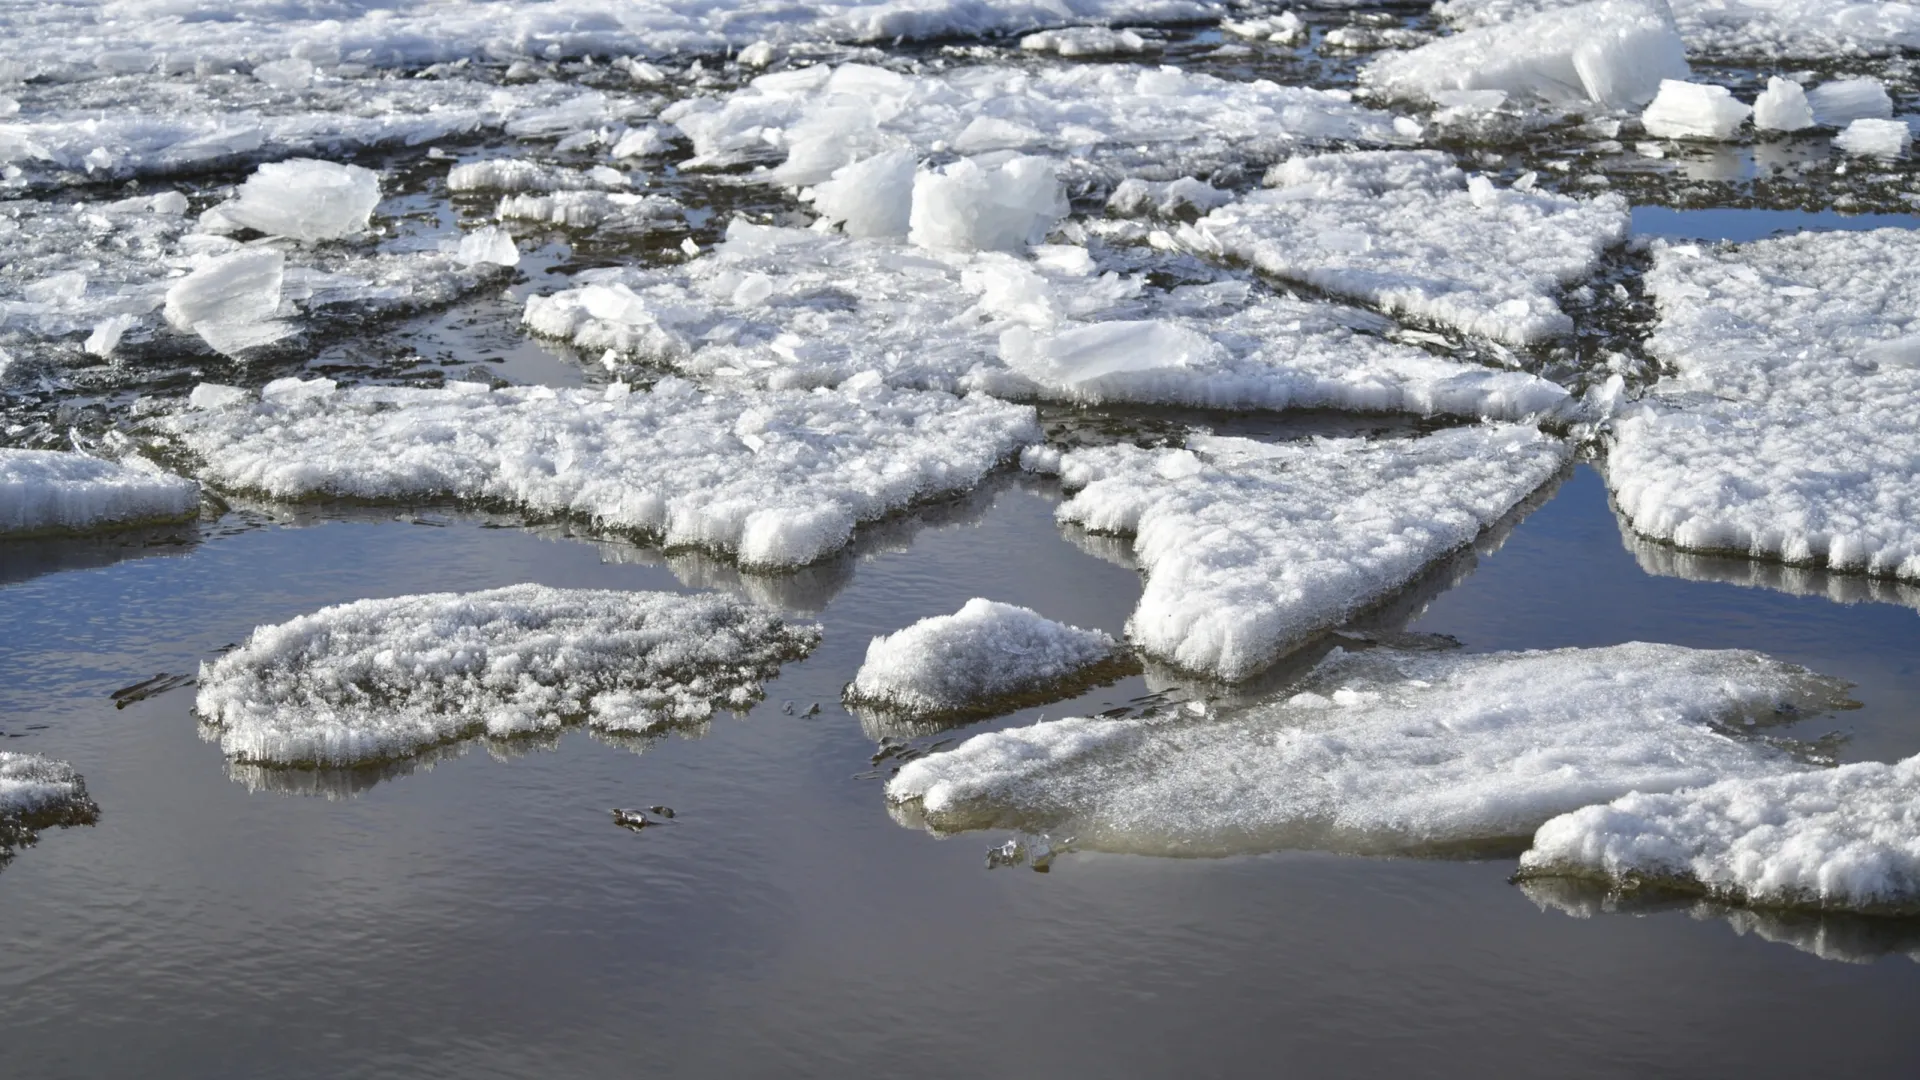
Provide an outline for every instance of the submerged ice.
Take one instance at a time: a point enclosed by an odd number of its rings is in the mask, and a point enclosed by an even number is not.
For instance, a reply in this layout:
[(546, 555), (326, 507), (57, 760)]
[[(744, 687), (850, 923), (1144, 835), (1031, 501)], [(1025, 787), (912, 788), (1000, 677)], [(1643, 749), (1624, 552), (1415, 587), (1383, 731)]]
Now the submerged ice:
[(912, 806), (929, 826), (944, 831), (1003, 827), (1076, 832), (1083, 846), (1144, 853), (1205, 856), (1298, 847), (1367, 852), (1432, 851), (1522, 840), (1549, 817), (1630, 792), (1671, 791), (1735, 777), (1764, 777), (1791, 765), (1784, 752), (1727, 730), (1792, 718), (1844, 703), (1843, 685), (1755, 653), (1636, 643), (1605, 648), (1471, 655), (1457, 653), (1333, 652), (1286, 698), (1222, 717), (1176, 714), (1134, 719), (1066, 719), (979, 735), (955, 748), (909, 762), (887, 786), (889, 800)]
[(426, 594), (341, 604), (254, 632), (243, 645), (202, 668), (196, 709), (226, 754), (240, 761), (288, 766), (341, 766), (405, 757), (440, 743), (482, 734), (500, 739), (551, 731), (583, 719), (597, 729), (633, 733), (703, 720), (719, 708), (743, 709), (760, 698), (760, 682), (777, 674), (782, 663), (803, 658), (820, 639), (817, 627), (785, 625), (776, 615), (723, 596), (562, 589), (520, 585), (482, 592)]
[(1120, 645), (1109, 635), (1052, 621), (1027, 608), (975, 597), (954, 614), (924, 619), (895, 633), (874, 638), (845, 696), (851, 702), (880, 707), (892, 713), (920, 716), (957, 712), (1021, 693), (1046, 690), (1116, 657)]

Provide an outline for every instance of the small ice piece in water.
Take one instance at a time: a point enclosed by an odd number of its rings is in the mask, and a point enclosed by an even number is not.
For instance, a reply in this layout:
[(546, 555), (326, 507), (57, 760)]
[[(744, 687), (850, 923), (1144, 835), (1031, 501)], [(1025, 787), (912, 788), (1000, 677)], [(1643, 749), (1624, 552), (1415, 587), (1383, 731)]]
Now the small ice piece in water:
[(583, 719), (597, 729), (635, 733), (704, 720), (719, 708), (745, 709), (761, 697), (761, 681), (776, 676), (782, 663), (803, 658), (821, 639), (818, 627), (786, 624), (774, 614), (722, 595), (559, 589), (529, 584), (466, 594), (439, 593), (352, 602), (257, 630), (238, 648), (201, 668), (196, 710), (226, 754), (237, 760), (270, 765), (343, 766), (410, 756), (430, 746), (476, 735), (508, 737), (551, 731)]
[(1889, 119), (1892, 115), (1892, 103), (1883, 83), (1874, 77), (1860, 77), (1824, 83), (1807, 92), (1806, 97), (1816, 122), (1825, 127), (1843, 128), (1856, 119)]
[(219, 209), (233, 223), (266, 233), (307, 242), (336, 239), (364, 232), (381, 196), (377, 174), (363, 167), (309, 159), (295, 159), (263, 165), (239, 188), (236, 199)]
[(1852, 120), (1844, 130), (1833, 138), (1833, 145), (1849, 154), (1889, 159), (1901, 156), (1912, 142), (1912, 130), (1905, 120), (1863, 119)]
[(1726, 87), (1668, 79), (1661, 82), (1658, 94), (1642, 115), (1642, 122), (1648, 134), (1662, 138), (1692, 138), (1722, 140), (1733, 137), (1753, 110), (1733, 97)]
[(653, 156), (664, 153), (671, 147), (671, 143), (659, 125), (645, 125), (625, 132), (612, 147), (611, 154), (616, 159)]
[(765, 40), (760, 40), (744, 47), (736, 55), (737, 62), (742, 66), (755, 69), (764, 69), (773, 63), (777, 56), (774, 46)]
[(88, 794), (82, 777), (68, 763), (26, 753), (0, 750), (0, 864), (10, 859), (14, 848), (34, 844), (39, 830), (94, 823), (100, 811)]
[(631, 186), (631, 182), (623, 173), (604, 167), (586, 171), (546, 165), (521, 159), (499, 158), (459, 164), (448, 171), (447, 186), (450, 191), (461, 193), (491, 191), (507, 193), (585, 190), (619, 190)]
[(290, 57), (285, 59), (255, 65), (252, 73), (255, 79), (275, 89), (286, 91), (305, 89), (313, 83), (318, 70), (311, 60), (298, 57)]
[[(903, 237), (909, 234), (916, 193), (921, 190), (916, 182), (920, 156), (913, 149), (900, 149), (880, 154), (837, 168), (829, 179), (814, 187), (814, 207), (828, 223), (840, 224), (848, 235), (858, 237)], [(933, 188), (925, 189), (931, 199)]]
[(83, 346), (87, 353), (104, 358), (111, 357), (126, 332), (138, 324), (139, 320), (136, 316), (124, 313), (111, 316), (97, 323)]
[(975, 597), (954, 614), (927, 618), (895, 633), (872, 639), (863, 663), (846, 692), (847, 701), (875, 705), (891, 711), (921, 716), (958, 712), (1024, 692), (1045, 690), (1115, 657), (1120, 645), (1109, 635), (1049, 620), (1027, 608)]
[(1228, 19), (1221, 21), (1222, 29), (1237, 36), (1258, 41), (1266, 41), (1283, 44), (1293, 44), (1303, 39), (1308, 33), (1307, 24), (1289, 9), (1276, 16), (1257, 17), (1239, 21)]
[(291, 323), (276, 320), (281, 308), (286, 256), (279, 251), (266, 248), (248, 248), (208, 260), (167, 289), (164, 310), (166, 321), (178, 331), (197, 333), (218, 351), (230, 354), (288, 336), (296, 330)]
[(1797, 82), (1777, 76), (1770, 76), (1766, 88), (1757, 98), (1753, 107), (1754, 126), (1759, 129), (1792, 132), (1815, 126), (1816, 122), (1804, 88)]
[(186, 520), (198, 515), (200, 503), (199, 487), (193, 481), (166, 473), (139, 458), (122, 464), (71, 452), (0, 448), (0, 536), (59, 534)]
[(1630, 886), (1653, 886), (1700, 892), (1722, 901), (1760, 906), (1901, 915), (1920, 914), (1920, 756), (1892, 764), (1868, 762), (1815, 771), (1781, 768), (1778, 775), (1729, 778), (1710, 785), (1668, 793), (1639, 791), (1549, 820), (1540, 827), (1521, 862), (1522, 875), (1590, 877)]
[(991, 828), (1074, 829), (1082, 846), (1146, 854), (1210, 856), (1304, 847), (1370, 853), (1456, 851), (1523, 839), (1554, 815), (1631, 792), (1673, 791), (1734, 777), (1757, 778), (1797, 768), (1788, 754), (1763, 740), (1729, 737), (1724, 731), (1846, 706), (1845, 684), (1749, 651), (1709, 651), (1631, 642), (1606, 648), (1494, 653), (1335, 650), (1285, 697), (1217, 718), (1166, 714), (1124, 719), (1071, 718), (989, 733), (905, 764), (887, 786), (887, 797), (939, 831)]
[(1077, 492), (1056, 511), (1059, 518), (1096, 532), (1133, 534), (1135, 554), (1149, 578), (1126, 630), (1140, 649), (1187, 670), (1236, 682), (1257, 673), (1289, 649), (1397, 590), (1441, 557), (1464, 547), (1557, 473), (1570, 453), (1563, 442), (1522, 425), (1481, 425), (1399, 440), (1331, 439), (1273, 444), (1220, 436), (1189, 440), (1189, 448), (1145, 450), (1128, 445), (1072, 451), (1059, 461), (1062, 483)]
[(1017, 156), (995, 165), (983, 166), (970, 157), (958, 160), (941, 169), (919, 171), (913, 180), (909, 241), (932, 250), (962, 251), (1019, 251), (1043, 241), (1055, 223), (1069, 212), (1065, 194), (1052, 160), (1029, 156)]
[(1050, 52), (1063, 57), (1103, 56), (1138, 54), (1148, 50), (1148, 40), (1131, 30), (1091, 26), (1065, 28), (1043, 31), (1025, 36), (1018, 42), (1023, 50), (1043, 53)]
[(456, 257), (462, 264), (470, 266), (488, 264), (511, 267), (519, 263), (521, 256), (512, 236), (508, 231), (498, 226), (488, 225), (463, 235), (459, 243)]

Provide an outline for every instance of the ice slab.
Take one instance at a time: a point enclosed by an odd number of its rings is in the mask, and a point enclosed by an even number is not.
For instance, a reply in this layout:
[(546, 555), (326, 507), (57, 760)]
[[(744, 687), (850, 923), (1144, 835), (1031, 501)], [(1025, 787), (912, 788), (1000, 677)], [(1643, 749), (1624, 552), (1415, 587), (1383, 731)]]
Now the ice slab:
[(1523, 839), (1555, 814), (1634, 791), (1669, 791), (1735, 777), (1763, 776), (1789, 766), (1787, 755), (1760, 740), (1729, 735), (1726, 729), (1796, 717), (1844, 702), (1843, 685), (1752, 652), (1692, 650), (1668, 645), (1633, 643), (1606, 648), (1483, 654), (1336, 650), (1283, 698), (1223, 716), (1162, 715), (1140, 719), (1066, 719), (986, 734), (904, 765), (886, 791), (938, 830), (1013, 827), (1075, 833), (1083, 846), (1151, 854), (1209, 856), (1292, 848), (1321, 848), (1364, 853), (1474, 851)]
[(0, 536), (61, 534), (184, 520), (197, 516), (200, 505), (199, 485), (138, 459), (118, 463), (71, 452), (0, 448)]
[(98, 807), (88, 795), (83, 779), (69, 763), (26, 753), (0, 750), (0, 863), (6, 862), (16, 846), (32, 845), (41, 829), (92, 823), (99, 817)]
[(200, 476), (211, 484), (292, 499), (326, 496), (379, 499), (444, 497), (509, 505), (538, 516), (571, 515), (657, 538), (670, 547), (699, 547), (733, 556), (750, 567), (788, 567), (810, 563), (846, 545), (855, 527), (928, 499), (964, 492), (1040, 434), (1032, 409), (986, 398), (849, 385), (837, 391), (705, 392), (671, 377), (647, 391), (508, 388), (459, 383), (440, 390), (366, 387), (338, 391), (330, 380), (281, 380), (264, 387), (260, 399), (178, 410), (158, 422), (200, 460)]
[(1663, 80), (1685, 80), (1689, 74), (1684, 43), (1663, 0), (1596, 0), (1569, 6), (1556, 6), (1505, 21), (1490, 21), (1411, 50), (1381, 55), (1362, 71), (1362, 82), (1383, 95), (1444, 103), (1439, 95), (1461, 91), (1496, 91), (1561, 109), (1595, 105), (1610, 109), (1636, 108), (1654, 99)]
[(941, 152), (972, 156), (1009, 152), (1056, 157), (1069, 184), (1110, 185), (1129, 174), (1160, 181), (1273, 161), (1302, 149), (1349, 143), (1392, 145), (1407, 142), (1388, 114), (1354, 104), (1347, 92), (1283, 86), (1264, 80), (1237, 82), (1175, 69), (1116, 64), (1045, 65), (1037, 68), (981, 65), (916, 76), (852, 63), (767, 74), (728, 96), (679, 101), (661, 113), (695, 144), (692, 165), (727, 166), (751, 162), (773, 162), (765, 180), (805, 189), (829, 180), (837, 170), (891, 151), (908, 151), (922, 158)]
[(1446, 325), (1514, 345), (1537, 345), (1572, 332), (1572, 320), (1557, 303), (1561, 290), (1594, 273), (1607, 251), (1625, 242), (1631, 225), (1626, 202), (1614, 193), (1587, 200), (1532, 190), (1530, 184), (1503, 188), (1484, 177), (1469, 177), (1446, 155), (1435, 151), (1375, 151), (1298, 157), (1273, 168), (1266, 178), (1269, 187), (1216, 210), (1175, 234), (1192, 251), (1246, 261), (1264, 272), (1373, 305), (1390, 313)]
[(1131, 642), (1150, 655), (1201, 674), (1238, 682), (1258, 672), (1288, 650), (1387, 597), (1441, 558), (1464, 547), (1552, 477), (1569, 458), (1567, 445), (1526, 425), (1476, 425), (1407, 440), (1322, 439), (1277, 445), (1217, 436), (1191, 440), (1186, 450), (1118, 446), (1071, 451), (1052, 464), (1036, 452), (1024, 464), (1050, 467), (1075, 494), (1056, 511), (1060, 520), (1100, 532), (1130, 535), (1148, 582), (1126, 629)]
[(1721, 86), (1667, 79), (1660, 83), (1659, 92), (1641, 116), (1647, 134), (1660, 138), (1724, 140), (1734, 137), (1747, 119), (1756, 110), (1734, 98), (1730, 90)]
[(1778, 775), (1734, 778), (1670, 793), (1635, 791), (1604, 805), (1586, 807), (1544, 823), (1521, 862), (1522, 873), (1531, 876), (1592, 876), (1632, 886), (1658, 886), (1700, 892), (1725, 901), (1762, 906), (1908, 915), (1920, 913), (1920, 757), (1893, 764), (1857, 763), (1820, 771), (1780, 770)]
[(1920, 403), (1920, 282), (1903, 270), (1920, 258), (1920, 234), (1898, 228), (1865, 232), (1807, 233), (1717, 249), (1691, 245), (1660, 244), (1645, 282), (1661, 317), (1647, 348), (1676, 373), (1613, 421), (1605, 470), (1617, 505), (1637, 532), (1685, 548), (1920, 581), (1920, 502), (1920, 442), (1910, 418)]
[(927, 618), (890, 635), (875, 637), (845, 695), (849, 702), (876, 706), (894, 713), (922, 716), (964, 711), (1018, 694), (1042, 691), (1085, 674), (1088, 668), (1115, 660), (1121, 646), (1109, 635), (1052, 621), (1027, 608), (975, 597), (954, 614)]
[(597, 354), (608, 349), (704, 379), (771, 387), (836, 385), (871, 372), (892, 386), (950, 390), (981, 389), (1003, 397), (1090, 402), (1144, 402), (1228, 408), (1324, 407), (1515, 419), (1555, 409), (1567, 398), (1564, 389), (1534, 376), (1456, 361), (1374, 336), (1389, 327), (1379, 317), (1339, 306), (1295, 300), (1232, 278), (1159, 289), (1135, 273), (1102, 272), (1089, 248), (1065, 245), (1037, 248), (1029, 255), (927, 252), (884, 240), (861, 240), (818, 231), (759, 226), (735, 220), (721, 245), (682, 265), (588, 271), (568, 291), (528, 298), (524, 319), (529, 328)]
[(1807, 92), (1807, 100), (1816, 122), (1824, 126), (1843, 128), (1860, 119), (1889, 119), (1892, 115), (1892, 103), (1883, 83), (1873, 77), (1857, 77), (1821, 83)]
[(379, 176), (371, 170), (358, 166), (304, 158), (263, 164), (238, 188), (235, 199), (215, 209), (231, 223), (272, 235), (308, 242), (345, 238), (366, 231), (371, 213), (380, 200)]
[[(1668, 0), (1680, 34), (1691, 52), (1701, 55), (1746, 57), (1824, 59), (1885, 54), (1920, 46), (1920, 9), (1910, 4), (1845, 0)], [(1570, 8), (1581, 0), (1444, 0), (1436, 7), (1446, 19), (1463, 28), (1493, 26), (1540, 12)]]
[(520, 585), (482, 592), (429, 594), (352, 602), (257, 630), (238, 648), (201, 668), (196, 710), (225, 753), (236, 760), (277, 765), (338, 766), (405, 757), (435, 745), (482, 734), (498, 738), (549, 732), (582, 719), (597, 729), (636, 733), (703, 720), (718, 708), (745, 709), (761, 696), (760, 681), (776, 676), (782, 663), (803, 658), (821, 638), (818, 627), (784, 624), (776, 615), (724, 596), (558, 589), (536, 585)]

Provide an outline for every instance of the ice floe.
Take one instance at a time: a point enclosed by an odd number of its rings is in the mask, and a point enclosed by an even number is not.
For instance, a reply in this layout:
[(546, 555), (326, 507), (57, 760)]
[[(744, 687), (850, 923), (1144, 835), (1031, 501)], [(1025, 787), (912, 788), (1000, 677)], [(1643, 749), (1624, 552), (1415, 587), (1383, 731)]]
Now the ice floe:
[(520, 585), (482, 592), (425, 594), (342, 604), (253, 632), (243, 645), (202, 668), (196, 710), (226, 754), (241, 761), (280, 765), (335, 766), (403, 757), (437, 744), (481, 734), (501, 738), (552, 731), (583, 718), (594, 728), (633, 733), (704, 720), (717, 708), (743, 709), (760, 698), (760, 682), (776, 675), (782, 663), (803, 658), (820, 639), (818, 627), (785, 624), (774, 614), (723, 596), (562, 589)]
[(0, 864), (11, 856), (14, 847), (32, 844), (41, 829), (93, 823), (99, 816), (98, 807), (88, 795), (83, 779), (68, 763), (26, 753), (0, 750)]
[(1554, 815), (1633, 791), (1656, 792), (1778, 772), (1791, 759), (1763, 741), (1727, 733), (1843, 704), (1843, 685), (1757, 654), (1634, 643), (1606, 648), (1470, 655), (1455, 652), (1335, 651), (1284, 698), (1224, 716), (1158, 715), (1140, 719), (1066, 719), (986, 734), (906, 764), (888, 786), (887, 795), (942, 831), (997, 827), (1074, 831), (1085, 846), (1157, 854), (1209, 855), (1303, 847), (1368, 852), (1468, 850), (1520, 840)]
[(1523, 876), (1590, 875), (1634, 887), (1654, 886), (1702, 892), (1717, 899), (1752, 905), (1893, 914), (1920, 914), (1920, 757), (1893, 764), (1858, 763), (1827, 769), (1724, 779), (1717, 783), (1669, 793), (1635, 791), (1604, 805), (1586, 807), (1545, 822), (1521, 861)]
[(490, 389), (485, 384), (457, 383), (441, 389), (370, 387), (337, 390), (330, 379), (282, 379), (264, 387), (258, 400), (195, 391), (195, 404), (156, 421), (199, 459), (199, 475), (210, 484), (290, 499), (327, 496), (378, 499), (454, 498), (509, 505), (538, 516), (573, 515), (605, 527), (642, 532), (672, 547), (699, 547), (730, 555), (749, 566), (786, 567), (810, 563), (848, 544), (855, 527), (924, 500), (964, 492), (1040, 434), (1032, 410), (982, 396), (892, 390), (856, 380), (835, 391), (702, 391), (676, 378), (639, 392), (618, 383), (604, 390)]
[(1110, 185), (1127, 175), (1164, 180), (1271, 162), (1300, 149), (1336, 143), (1387, 145), (1407, 142), (1388, 114), (1354, 104), (1346, 92), (1284, 86), (1265, 80), (1239, 82), (1168, 68), (1084, 63), (1033, 68), (984, 65), (925, 75), (902, 74), (855, 63), (771, 73), (726, 97), (685, 99), (660, 114), (694, 142), (692, 165), (723, 166), (751, 162), (770, 163), (764, 180), (805, 189), (832, 179), (836, 171), (893, 151), (968, 155), (1011, 153), (1057, 157), (1070, 183)]
[(1568, 6), (1557, 5), (1505, 21), (1490, 21), (1411, 50), (1379, 56), (1361, 74), (1364, 83), (1385, 96), (1431, 100), (1442, 105), (1447, 92), (1493, 91), (1555, 107), (1624, 109), (1641, 106), (1653, 99), (1663, 80), (1685, 80), (1689, 73), (1684, 44), (1664, 0), (1597, 0)]
[[(1854, 0), (1665, 0), (1690, 51), (1704, 55), (1785, 58), (1826, 58), (1883, 54), (1920, 46), (1920, 8), (1910, 4)], [(1582, 0), (1445, 0), (1436, 6), (1446, 19), (1464, 28), (1493, 26), (1540, 12), (1571, 8)]]
[(1147, 402), (1229, 408), (1327, 407), (1513, 419), (1553, 410), (1567, 398), (1563, 389), (1536, 376), (1456, 361), (1376, 336), (1391, 325), (1367, 312), (1287, 298), (1233, 277), (1167, 288), (1150, 286), (1141, 275), (1102, 271), (1088, 248), (1070, 245), (1036, 247), (1030, 254), (926, 252), (891, 242), (736, 222), (717, 247), (688, 263), (656, 268), (613, 268), (582, 273), (573, 289), (528, 299), (524, 317), (530, 329), (597, 353), (608, 349), (704, 378), (776, 387), (834, 385), (871, 371), (891, 385), (950, 390), (982, 389), (1000, 396), (1088, 402)]
[(1727, 248), (1660, 244), (1645, 281), (1661, 317), (1647, 348), (1676, 372), (1613, 421), (1605, 470), (1617, 504), (1635, 531), (1695, 551), (1735, 554), (1920, 581), (1919, 442), (1911, 419), (1920, 399), (1920, 283), (1904, 269), (1920, 258), (1920, 233), (1887, 228), (1871, 232), (1806, 233)]
[(378, 175), (365, 167), (311, 159), (297, 159), (261, 165), (237, 190), (234, 200), (210, 210), (232, 225), (305, 242), (339, 239), (365, 231), (381, 195)]
[(893, 713), (923, 716), (962, 712), (1019, 694), (1045, 691), (1084, 676), (1089, 668), (1113, 662), (1120, 653), (1119, 642), (1101, 631), (1087, 630), (1050, 620), (1027, 608), (975, 597), (954, 614), (927, 618), (895, 633), (874, 638), (845, 696), (849, 702), (878, 707)]
[(1059, 519), (1094, 531), (1134, 535), (1134, 552), (1149, 576), (1139, 605), (1127, 624), (1128, 637), (1145, 652), (1189, 670), (1229, 680), (1250, 677), (1292, 647), (1385, 598), (1444, 556), (1464, 547), (1552, 477), (1569, 458), (1566, 444), (1525, 425), (1479, 425), (1399, 440), (1328, 439), (1272, 444), (1216, 436), (1190, 440), (1188, 448), (1145, 450), (1127, 445), (1072, 451), (1053, 461), (1035, 451), (1022, 463), (1056, 472), (1075, 494), (1056, 511)]
[(1450, 326), (1510, 344), (1529, 346), (1571, 333), (1572, 320), (1558, 305), (1560, 291), (1593, 273), (1607, 251), (1625, 242), (1630, 227), (1627, 203), (1614, 193), (1587, 200), (1531, 189), (1531, 181), (1504, 188), (1481, 176), (1468, 177), (1448, 155), (1431, 151), (1377, 151), (1292, 158), (1270, 170), (1266, 189), (1219, 208), (1176, 234), (1184, 245), (1197, 252), (1243, 260), (1270, 274), (1374, 305), (1391, 313)]
[(200, 505), (199, 487), (193, 481), (167, 473), (141, 459), (113, 462), (73, 452), (0, 448), (0, 537), (72, 533), (184, 520), (197, 516)]

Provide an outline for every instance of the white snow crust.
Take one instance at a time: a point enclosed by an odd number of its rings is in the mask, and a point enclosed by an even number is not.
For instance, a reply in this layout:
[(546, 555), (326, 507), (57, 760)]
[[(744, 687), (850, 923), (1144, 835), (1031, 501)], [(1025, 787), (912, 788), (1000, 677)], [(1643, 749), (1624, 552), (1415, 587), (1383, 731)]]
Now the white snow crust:
[(1617, 504), (1636, 532), (1692, 550), (1744, 555), (1914, 581), (1920, 575), (1920, 443), (1912, 419), (1920, 401), (1920, 280), (1906, 269), (1920, 259), (1920, 233), (1887, 228), (1870, 232), (1808, 233), (1715, 250), (1692, 245), (1660, 245), (1645, 282), (1661, 318), (1647, 348), (1677, 373), (1614, 420), (1605, 470)]
[[(1442, 557), (1465, 546), (1553, 476), (1569, 458), (1567, 445), (1528, 426), (1479, 425), (1403, 440), (1322, 439), (1277, 445), (1217, 436), (1190, 440), (1188, 449), (1145, 450), (1126, 445), (1067, 452), (1056, 464), (1064, 484), (1077, 492), (1056, 511), (1059, 519), (1097, 532), (1130, 534), (1148, 582), (1127, 627), (1128, 638), (1145, 652), (1191, 671), (1237, 682), (1259, 672), (1284, 652), (1390, 594)], [(1043, 464), (1037, 453), (1026, 464)]]
[(1596, 105), (1613, 109), (1639, 107), (1653, 99), (1663, 80), (1685, 80), (1689, 74), (1684, 44), (1664, 0), (1597, 0), (1523, 15), (1510, 21), (1488, 21), (1409, 51), (1383, 54), (1362, 71), (1362, 82), (1390, 97), (1425, 99), (1444, 104), (1440, 96), (1456, 91), (1496, 91), (1558, 108)]
[(83, 780), (69, 763), (26, 753), (0, 750), (0, 862), (6, 861), (14, 845), (33, 843), (38, 829), (58, 824), (72, 824), (90, 821), (97, 816), (98, 809), (88, 796)]
[(873, 371), (890, 385), (1085, 402), (1147, 402), (1229, 408), (1327, 407), (1514, 419), (1550, 410), (1566, 399), (1565, 390), (1535, 376), (1450, 360), (1372, 335), (1388, 328), (1377, 316), (1328, 304), (1306, 303), (1236, 280), (1153, 289), (1139, 275), (1101, 272), (1088, 248), (1064, 245), (1037, 248), (1028, 259), (1001, 253), (932, 252), (816, 231), (759, 226), (736, 220), (716, 248), (682, 265), (585, 271), (571, 290), (529, 298), (524, 317), (529, 328), (594, 352), (610, 349), (705, 379), (772, 387), (835, 385)]
[(1133, 852), (1206, 856), (1301, 847), (1366, 852), (1431, 850), (1524, 838), (1553, 815), (1633, 791), (1670, 791), (1734, 777), (1759, 777), (1786, 768), (1786, 755), (1763, 742), (1727, 735), (1725, 729), (1829, 707), (1845, 698), (1838, 683), (1754, 653), (1633, 643), (1605, 648), (1473, 655), (1385, 650), (1331, 654), (1286, 698), (1221, 717), (1177, 714), (1135, 719), (1066, 719), (986, 734), (907, 764), (887, 786), (891, 802), (915, 802), (926, 823), (940, 830), (1014, 826), (1076, 832), (1082, 845)]
[(134, 525), (179, 521), (197, 516), (200, 504), (199, 486), (193, 481), (167, 473), (138, 458), (122, 464), (72, 452), (0, 448), (0, 536), (79, 532)]
[(207, 407), (179, 410), (161, 419), (160, 426), (200, 459), (200, 476), (211, 484), (292, 499), (326, 496), (381, 499), (447, 497), (509, 504), (536, 515), (576, 515), (603, 526), (644, 532), (671, 547), (699, 547), (734, 556), (749, 567), (789, 567), (809, 563), (845, 546), (857, 526), (926, 499), (967, 491), (1039, 434), (1032, 409), (987, 398), (848, 385), (837, 391), (705, 392), (671, 378), (644, 392), (617, 383), (605, 390), (489, 389), (483, 384), (455, 383), (444, 389), (368, 387), (340, 390), (329, 380), (283, 379), (265, 386), (258, 401), (208, 394)]
[(1701, 891), (1721, 900), (1755, 905), (1902, 914), (1920, 913), (1920, 757), (1893, 764), (1857, 763), (1829, 769), (1726, 779), (1712, 785), (1668, 793), (1633, 792), (1605, 805), (1586, 807), (1542, 824), (1521, 864), (1523, 874), (1593, 876), (1635, 885), (1652, 884)]
[[(1812, 59), (1886, 54), (1904, 48), (1920, 48), (1920, 5), (1874, 0), (1666, 0), (1689, 50), (1700, 55)], [(1581, 0), (1444, 0), (1435, 7), (1451, 22), (1463, 28), (1494, 26), (1543, 11), (1560, 10), (1575, 6)]]
[(1606, 251), (1625, 242), (1630, 227), (1627, 203), (1614, 193), (1587, 200), (1518, 187), (1500, 188), (1483, 176), (1468, 177), (1446, 154), (1432, 151), (1376, 151), (1291, 158), (1266, 176), (1269, 187), (1216, 210), (1176, 235), (1182, 244), (1197, 252), (1243, 260), (1270, 274), (1372, 304), (1390, 313), (1435, 322), (1514, 345), (1535, 345), (1572, 332), (1572, 319), (1559, 308), (1558, 293), (1594, 272)]
[(1045, 689), (1116, 655), (1119, 645), (1109, 634), (1052, 621), (1027, 608), (975, 597), (954, 614), (926, 618), (895, 633), (874, 638), (846, 695), (849, 701), (879, 706), (893, 712), (921, 715), (954, 712), (1017, 693)]
[(225, 753), (239, 761), (280, 765), (342, 766), (408, 756), (434, 745), (473, 735), (508, 737), (552, 731), (581, 718), (597, 729), (633, 733), (703, 720), (719, 707), (744, 708), (760, 698), (760, 681), (776, 675), (782, 662), (803, 658), (820, 639), (818, 627), (785, 625), (776, 615), (724, 596), (558, 589), (536, 585), (521, 585), (481, 592), (428, 594), (350, 602), (255, 631), (241, 647), (202, 667), (196, 709)]

